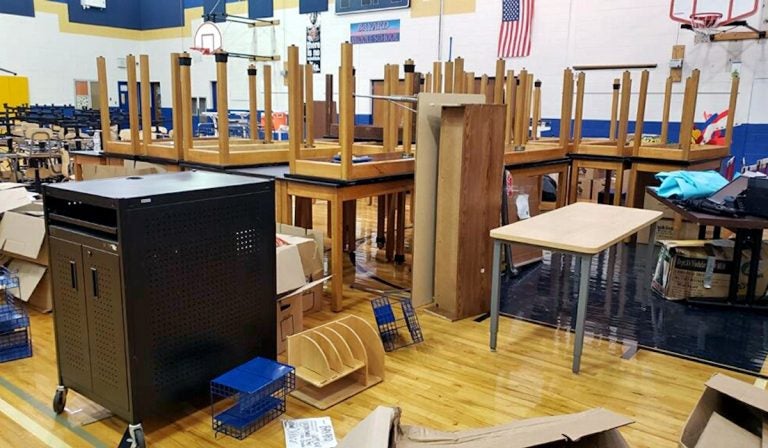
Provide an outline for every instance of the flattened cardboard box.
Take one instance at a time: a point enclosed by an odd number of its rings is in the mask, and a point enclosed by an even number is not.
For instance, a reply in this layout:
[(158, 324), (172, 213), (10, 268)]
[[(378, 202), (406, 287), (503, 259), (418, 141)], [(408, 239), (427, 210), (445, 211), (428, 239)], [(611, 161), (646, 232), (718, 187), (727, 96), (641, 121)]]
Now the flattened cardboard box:
[(0, 183), (0, 213), (1, 213), (21, 207), (32, 202), (30, 195), (22, 184), (8, 183)]
[(41, 207), (36, 204), (31, 204), (26, 206), (6, 212), (0, 222), (0, 250), (4, 253), (13, 257), (22, 259), (46, 266), (48, 265), (48, 253), (45, 223), (42, 215), (36, 215), (38, 207), (42, 213)]
[(575, 414), (522, 420), (494, 427), (453, 432), (444, 432), (422, 427), (410, 426), (401, 426), (399, 421), (401, 412), (399, 408), (379, 406), (353, 429), (339, 444), (338, 448), (527, 448), (545, 445), (549, 448), (568, 447), (613, 448), (625, 448), (629, 447), (617, 428), (632, 424), (632, 420), (604, 409), (598, 408)]
[(681, 448), (711, 448), (718, 447), (759, 448), (768, 445), (768, 435), (763, 428), (768, 418), (768, 392), (751, 384), (717, 373), (706, 384), (706, 388), (690, 415), (683, 429), (679, 443)]
[(11, 290), (11, 293), (19, 299), (27, 303), (40, 312), (49, 312), (53, 309), (50, 279), (45, 266), (42, 266), (22, 260), (11, 260), (7, 267), (19, 276), (20, 288)]

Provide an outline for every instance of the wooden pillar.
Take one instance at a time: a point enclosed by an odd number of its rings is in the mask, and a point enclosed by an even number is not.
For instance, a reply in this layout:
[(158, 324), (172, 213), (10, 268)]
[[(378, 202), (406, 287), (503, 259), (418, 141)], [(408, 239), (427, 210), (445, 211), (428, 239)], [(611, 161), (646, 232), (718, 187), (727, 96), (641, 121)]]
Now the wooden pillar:
[(314, 71), (312, 64), (305, 64), (305, 104), (306, 124), (305, 137), (306, 147), (310, 148), (314, 147)]
[(481, 78), (480, 85), (480, 94), (487, 97), (488, 95), (488, 82), (489, 78), (488, 78), (487, 74), (483, 74)]
[(425, 76), (424, 86), (424, 90), (423, 91), (427, 93), (431, 93), (432, 91), (432, 82), (433, 84), (432, 78), (432, 74), (430, 73), (426, 73)]
[(733, 76), (732, 81), (729, 102), (729, 106), (726, 126), (725, 143), (729, 150), (729, 152), (731, 147), (733, 138), (733, 128), (735, 119), (737, 102), (738, 92), (740, 80), (739, 76)]
[(217, 75), (217, 112), (218, 120), (219, 164), (226, 165), (229, 161), (229, 135), (228, 106), (228, 73), (227, 69), (228, 57), (228, 52), (219, 51), (214, 54), (215, 58)]
[(612, 87), (612, 97), (611, 116), (609, 134), (609, 140), (614, 142), (617, 138), (618, 118), (619, 100), (621, 84), (620, 79), (614, 79)]
[(533, 103), (533, 111), (531, 127), (531, 140), (538, 140), (538, 129), (539, 123), (541, 116), (541, 87), (542, 83), (539, 79), (534, 82)]
[(444, 65), (444, 86), (443, 93), (454, 93), (454, 82), (453, 78), (454, 72), (454, 63), (450, 61), (446, 61)]
[(325, 77), (325, 113), (326, 117), (325, 128), (325, 136), (327, 137), (331, 136), (331, 126), (334, 121), (335, 110), (334, 106), (333, 97), (333, 74), (328, 73)]
[[(391, 152), (396, 144), (391, 140), (392, 136), (389, 131), (391, 124), (392, 116), (391, 118), (392, 111), (389, 106), (390, 104), (385, 99), (384, 104), (382, 108), (383, 114), (382, 141), (384, 152)], [(389, 64), (385, 64), (384, 68), (383, 87), (383, 92), (384, 96), (391, 96), (392, 94), (391, 72)]]
[(660, 134), (661, 143), (665, 145), (668, 143), (669, 137), (668, 133), (671, 104), (672, 89), (673, 83), (673, 79), (671, 76), (667, 78), (665, 88), (663, 108), (662, 112), (661, 135)]
[(187, 52), (180, 54), (179, 63), (181, 87), (182, 123), (180, 131), (183, 133), (183, 144), (184, 158), (189, 160), (189, 152), (193, 147), (193, 127), (192, 106), (191, 83), (191, 66), (192, 60)]
[[(633, 143), (633, 155), (638, 157), (640, 147), (642, 143), (642, 137), (644, 125), (644, 121), (647, 98), (649, 75), (648, 70), (644, 70), (641, 75), (640, 87), (638, 99), (637, 112)], [(616, 186), (617, 191), (621, 188), (619, 184)]]
[(684, 153), (684, 158), (687, 159), (691, 146), (691, 141), (694, 122), (695, 118), (696, 102), (696, 98), (698, 91), (699, 70), (695, 69), (686, 81), (685, 93), (683, 103), (683, 109), (680, 127), (680, 136), (679, 138), (680, 146)]
[(437, 93), (442, 93), (442, 65), (439, 61), (433, 62), (433, 67), (432, 92)]
[(626, 146), (626, 141), (628, 133), (628, 128), (629, 112), (631, 92), (631, 77), (629, 71), (625, 71), (622, 78), (621, 94), (620, 117), (618, 132), (619, 132), (617, 145), (618, 155), (624, 155), (624, 149)]
[[(575, 121), (573, 133), (573, 141), (574, 147), (578, 147), (580, 144), (582, 139), (583, 125), (583, 112), (584, 102), (585, 80), (585, 75), (582, 71), (577, 77)], [(570, 113), (568, 119), (570, 122)]]
[(453, 93), (465, 93), (465, 82), (464, 61), (462, 57), (457, 57), (454, 61), (453, 89)]
[(493, 104), (503, 104), (503, 93), (504, 81), (505, 63), (504, 59), (497, 59), (496, 64), (495, 76), (494, 83), (494, 91)]
[(183, 160), (183, 127), (184, 119), (183, 104), (181, 90), (181, 81), (179, 61), (180, 57), (180, 53), (171, 53), (171, 80), (172, 102), (172, 121), (173, 131), (173, 144), (176, 151), (175, 155), (178, 160)]
[(300, 65), (299, 64), (298, 47), (294, 45), (288, 46), (287, 55), (288, 109), (289, 131), (289, 164), (291, 173), (295, 172), (295, 168), (296, 160), (300, 158), (300, 154), (302, 141), (302, 133), (300, 129), (303, 125), (299, 109), (303, 107), (303, 100), (298, 91)]
[(151, 90), (151, 85), (149, 65), (149, 59), (148, 55), (140, 55), (140, 83), (141, 105), (141, 110), (142, 144), (136, 148), (141, 148), (139, 153), (146, 155), (148, 151), (148, 145), (151, 144), (152, 136)]
[(97, 57), (97, 66), (99, 89), (99, 103), (101, 123), (101, 140), (102, 150), (106, 150), (107, 144), (111, 139), (111, 120), (109, 108), (108, 77), (107, 79), (106, 61), (104, 57)]
[(529, 138), (531, 115), (533, 91), (534, 78), (532, 74), (528, 74), (526, 80), (525, 91), (524, 114), (522, 132), (522, 144), (524, 147), (527, 143)]
[[(411, 154), (412, 150), (413, 130), (413, 114), (410, 109), (412, 105), (406, 104), (407, 108), (403, 110), (402, 139), (403, 151), (407, 154)], [(414, 93), (415, 66), (413, 60), (409, 59), (405, 61), (404, 68), (404, 74), (405, 89), (403, 93), (406, 96), (412, 96)]]
[(474, 72), (466, 72), (464, 78), (464, 93), (471, 94), (475, 94), (475, 76)]
[[(398, 116), (397, 111), (398, 107), (395, 102), (389, 101), (387, 105), (389, 112), (389, 116), (388, 131), (390, 135), (391, 148), (388, 150), (394, 151), (398, 145), (399, 130), (400, 126), (397, 119)], [(389, 64), (390, 76), (390, 94), (395, 96), (400, 94), (399, 89), (399, 64)]]
[(266, 63), (263, 68), (264, 86), (264, 129), (264, 143), (271, 143), (273, 140), (272, 134), (273, 130), (272, 113), (272, 67)]
[(258, 140), (258, 114), (257, 91), (257, 69), (255, 65), (251, 64), (248, 68), (247, 72), (248, 76), (249, 98), (249, 124), (250, 140)]
[(516, 95), (514, 128), (513, 139), (515, 150), (520, 150), (524, 143), (523, 139), (524, 127), (524, 120), (528, 118), (524, 115), (528, 77), (528, 73), (526, 70), (522, 70), (518, 76), (517, 91)]
[[(571, 137), (571, 121), (573, 114), (573, 73), (571, 69), (564, 69), (563, 82), (561, 105), (561, 119), (559, 136), (559, 140), (561, 147), (568, 147)], [(577, 104), (577, 109), (576, 113), (577, 121), (574, 125), (574, 129), (580, 129), (582, 125), (581, 121), (577, 120), (581, 117)], [(574, 148), (578, 148), (578, 142), (574, 140)], [(580, 77), (584, 77), (583, 73), (580, 73)], [(581, 94), (583, 97), (583, 87)]]
[(341, 72), (339, 92), (340, 113), (339, 138), (342, 153), (341, 162), (342, 179), (347, 180), (351, 179), (352, 175), (352, 162), (355, 119), (354, 115), (353, 78), (353, 58), (352, 45), (348, 42), (341, 43)]
[(129, 123), (131, 140), (134, 151), (139, 145), (139, 110), (137, 90), (136, 60), (134, 55), (128, 55), (126, 58), (126, 65), (128, 88)]
[(506, 103), (505, 128), (505, 139), (504, 137), (505, 146), (509, 146), (513, 143), (515, 111), (517, 87), (517, 81), (514, 75), (514, 71), (510, 69), (507, 73), (506, 82), (506, 95), (504, 99)]

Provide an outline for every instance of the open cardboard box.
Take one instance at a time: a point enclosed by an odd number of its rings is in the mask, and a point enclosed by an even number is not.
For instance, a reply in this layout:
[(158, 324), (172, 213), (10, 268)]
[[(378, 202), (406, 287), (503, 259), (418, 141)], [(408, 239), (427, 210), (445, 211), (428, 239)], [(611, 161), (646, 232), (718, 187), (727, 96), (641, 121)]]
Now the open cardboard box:
[(18, 275), (20, 285), (19, 289), (9, 290), (16, 298), (28, 303), (31, 307), (41, 312), (51, 312), (53, 307), (50, 278), (46, 267), (23, 260), (14, 259), (7, 265), (10, 271)]
[(6, 183), (0, 183), (0, 213), (2, 213), (28, 204), (32, 202), (30, 195), (22, 184), (12, 183), (4, 182)]
[(400, 408), (380, 406), (357, 425), (339, 444), (337, 448), (523, 448), (543, 446), (550, 448), (566, 447), (571, 448), (625, 448), (629, 447), (617, 428), (633, 423), (632, 420), (604, 409), (598, 408), (575, 414), (537, 418), (522, 420), (494, 427), (453, 432), (444, 432), (422, 427), (400, 425)]
[(33, 203), (5, 212), (0, 223), (0, 249), (5, 255), (39, 264), (44, 266), (48, 266), (48, 254), (46, 232), (42, 203)]
[(689, 417), (681, 435), (680, 446), (684, 448), (713, 448), (718, 447), (759, 448), (768, 446), (768, 392), (752, 385), (721, 374), (716, 374), (706, 384), (705, 390)]

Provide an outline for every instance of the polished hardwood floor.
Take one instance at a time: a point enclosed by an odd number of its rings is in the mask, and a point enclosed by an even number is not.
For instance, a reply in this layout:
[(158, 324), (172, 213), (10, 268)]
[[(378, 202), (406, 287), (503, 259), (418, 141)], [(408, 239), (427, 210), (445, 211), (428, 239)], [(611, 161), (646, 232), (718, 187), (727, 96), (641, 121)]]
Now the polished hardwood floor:
[[(601, 406), (632, 417), (637, 423), (621, 430), (632, 447), (674, 447), (685, 420), (703, 390), (703, 383), (719, 369), (653, 352), (641, 351), (628, 361), (620, 357), (624, 349), (619, 343), (586, 337), (581, 375), (570, 373), (573, 334), (507, 318), (501, 320), (499, 351), (492, 354), (488, 348), (488, 320), (478, 323), (470, 319), (453, 323), (419, 310), (425, 342), (386, 355), (386, 381), (324, 412), (290, 398), (285, 418), (331, 416), (337, 437), (341, 437), (378, 405), (399, 405), (403, 410), (402, 423), (453, 430), (494, 425), (518, 419), (575, 412)], [(118, 418), (108, 418), (82, 427), (70, 422), (74, 416), (54, 416), (49, 407), (57, 380), (51, 315), (32, 314), (33, 357), (0, 365), (0, 447), (59, 447), (115, 447), (127, 424)], [(149, 422), (146, 426), (148, 444), (157, 447), (284, 447), (281, 423), (276, 420), (241, 442), (224, 436), (213, 438), (209, 409), (189, 409), (187, 415), (175, 416), (172, 422)], [(375, 209), (364, 200), (358, 203), (360, 244), (357, 254), (358, 270), (363, 269), (396, 284), (409, 285), (409, 266), (393, 266), (375, 260)], [(370, 295), (345, 286), (345, 311), (372, 320)], [(310, 327), (336, 318), (327, 310), (307, 317), (306, 324)], [(324, 204), (314, 206), (317, 228), (325, 228)], [(345, 269), (347, 285), (355, 274), (362, 282), (366, 276), (349, 265)], [(755, 379), (728, 372), (726, 374), (751, 382)], [(68, 404), (77, 410), (76, 401), (71, 394)], [(376, 289), (384, 286), (367, 280)]]

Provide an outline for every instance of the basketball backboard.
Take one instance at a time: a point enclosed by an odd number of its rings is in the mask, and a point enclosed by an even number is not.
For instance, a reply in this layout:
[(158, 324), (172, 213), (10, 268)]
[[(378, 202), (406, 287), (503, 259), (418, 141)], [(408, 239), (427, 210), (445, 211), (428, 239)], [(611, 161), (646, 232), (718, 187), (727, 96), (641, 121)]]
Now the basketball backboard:
[(711, 14), (715, 17), (719, 17), (713, 26), (724, 26), (736, 21), (743, 20), (757, 13), (759, 8), (759, 0), (671, 0), (670, 11), (670, 18), (675, 21), (685, 24), (691, 25), (693, 18), (705, 14)]

